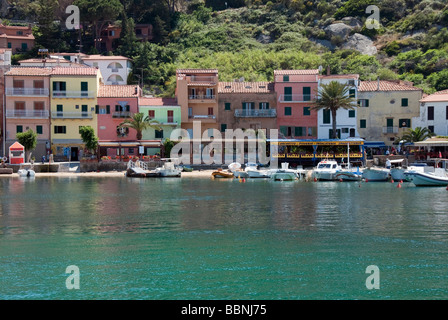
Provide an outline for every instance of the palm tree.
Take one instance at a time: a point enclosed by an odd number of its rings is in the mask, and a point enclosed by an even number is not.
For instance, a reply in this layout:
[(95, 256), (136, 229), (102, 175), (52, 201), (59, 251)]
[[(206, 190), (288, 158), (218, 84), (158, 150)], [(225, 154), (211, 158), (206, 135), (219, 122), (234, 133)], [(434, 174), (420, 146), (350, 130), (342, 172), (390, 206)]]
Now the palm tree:
[(348, 85), (340, 83), (336, 81), (331, 81), (330, 83), (321, 85), (321, 89), (318, 93), (313, 107), (314, 110), (330, 110), (332, 117), (333, 139), (337, 139), (336, 120), (336, 114), (338, 109), (341, 108), (349, 110), (353, 110), (356, 106), (355, 102), (356, 102), (355, 98), (349, 96), (349, 91), (350, 87)]
[(424, 128), (420, 127), (416, 127), (415, 129), (410, 129), (406, 132), (403, 135), (401, 139), (405, 142), (415, 142), (422, 141), (435, 135), (435, 134), (425, 127)]
[(153, 128), (157, 130), (161, 130), (160, 126), (160, 122), (150, 119), (147, 115), (145, 118), (143, 113), (135, 113), (129, 118), (123, 121), (119, 126), (121, 127), (125, 127), (130, 128), (136, 130), (137, 134), (136, 136), (137, 140), (141, 140), (142, 138), (142, 132), (147, 129), (152, 128)]

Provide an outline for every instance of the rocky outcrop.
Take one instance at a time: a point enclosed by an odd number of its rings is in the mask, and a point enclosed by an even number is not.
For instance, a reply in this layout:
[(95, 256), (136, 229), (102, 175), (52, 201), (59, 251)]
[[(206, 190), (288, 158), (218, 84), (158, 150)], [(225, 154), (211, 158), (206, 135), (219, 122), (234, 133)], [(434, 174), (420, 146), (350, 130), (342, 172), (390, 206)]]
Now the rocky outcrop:
[(342, 48), (347, 49), (353, 49), (358, 51), (363, 54), (370, 55), (374, 55), (377, 53), (377, 49), (374, 45), (372, 40), (368, 37), (358, 33), (353, 34), (355, 35), (350, 36), (346, 42), (342, 45)]
[(324, 31), (330, 36), (330, 37), (335, 36), (341, 37), (343, 40), (347, 39), (353, 28), (349, 26), (344, 23), (335, 23), (325, 27)]
[(362, 23), (359, 19), (352, 17), (345, 17), (342, 19), (342, 23), (343, 22), (354, 28), (360, 28), (362, 27)]

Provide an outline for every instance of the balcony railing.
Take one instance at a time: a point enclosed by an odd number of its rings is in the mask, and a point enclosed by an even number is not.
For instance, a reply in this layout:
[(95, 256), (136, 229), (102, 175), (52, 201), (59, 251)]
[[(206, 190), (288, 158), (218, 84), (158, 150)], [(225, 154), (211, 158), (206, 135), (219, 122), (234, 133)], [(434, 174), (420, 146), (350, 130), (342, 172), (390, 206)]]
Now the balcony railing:
[(216, 96), (214, 95), (189, 95), (189, 100), (215, 100), (216, 98)]
[(383, 134), (396, 133), (398, 133), (398, 127), (387, 127), (389, 126), (385, 127), (382, 128)]
[(214, 115), (189, 115), (189, 118), (192, 119), (216, 119), (216, 116)]
[(6, 110), (6, 118), (32, 118), (36, 119), (41, 118), (46, 119), (44, 118), (49, 118), (49, 111), (47, 110)]
[(51, 114), (52, 118), (55, 119), (79, 119), (86, 118), (91, 119), (93, 116), (92, 112), (75, 112), (57, 111), (53, 111)]
[(6, 96), (48, 96), (49, 94), (49, 89), (47, 88), (6, 88)]
[(52, 97), (55, 98), (94, 98), (94, 92), (92, 91), (63, 91), (57, 90), (59, 91), (54, 90), (52, 93)]
[(258, 109), (260, 110), (252, 109), (236, 109), (234, 113), (235, 117), (275, 117), (277, 116), (276, 109)]
[(279, 97), (279, 102), (310, 102), (314, 100), (315, 100), (316, 96), (312, 94), (304, 94), (306, 95), (300, 94), (281, 94)]
[(130, 117), (130, 114), (132, 114), (128, 111), (122, 111), (120, 112), (114, 112), (112, 116), (115, 118), (126, 118)]

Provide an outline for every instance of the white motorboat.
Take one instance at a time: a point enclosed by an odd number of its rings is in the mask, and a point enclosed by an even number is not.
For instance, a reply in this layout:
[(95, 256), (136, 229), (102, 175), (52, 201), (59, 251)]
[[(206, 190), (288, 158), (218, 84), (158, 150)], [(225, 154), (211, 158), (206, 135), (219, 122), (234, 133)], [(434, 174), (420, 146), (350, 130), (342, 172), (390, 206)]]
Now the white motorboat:
[(270, 170), (260, 170), (258, 169), (258, 165), (255, 163), (247, 163), (245, 168), (245, 172), (246, 172), (249, 178), (270, 178), (271, 172)]
[(279, 181), (292, 181), (297, 180), (300, 178), (299, 177), (296, 170), (289, 169), (289, 163), (285, 162), (281, 164), (281, 169), (273, 169), (271, 170), (271, 174), (270, 176), (272, 180)]
[(237, 162), (235, 162), (228, 165), (228, 170), (233, 173), (234, 177), (237, 178), (247, 178), (248, 176), (247, 172), (241, 169), (241, 164)]
[(24, 177), (34, 177), (35, 175), (35, 171), (31, 169), (19, 169), (18, 172), (19, 176)]
[(412, 175), (412, 182), (417, 186), (448, 186), (448, 175), (446, 170), (441, 168), (436, 168), (434, 172), (433, 173), (429, 172), (414, 172)]
[(390, 173), (390, 169), (377, 167), (370, 167), (372, 168), (367, 168), (363, 170), (362, 174), (362, 178), (366, 180), (367, 181), (386, 181), (389, 179)]
[(162, 158), (164, 159), (160, 159), (165, 161), (162, 167), (159, 167), (154, 170), (155, 173), (160, 175), (160, 177), (181, 177), (182, 168), (176, 166), (176, 161), (179, 159), (175, 158)]
[(355, 171), (355, 169), (350, 169), (342, 170), (336, 173), (335, 178), (336, 176), (336, 180), (351, 181), (358, 181), (362, 179), (362, 172), (358, 166)]
[(406, 167), (402, 165), (402, 164), (405, 159), (400, 159), (396, 160), (389, 160), (392, 166), (393, 166), (390, 170), (390, 176), (393, 180), (400, 181), (402, 180), (407, 182), (405, 172), (407, 169)]
[(317, 180), (321, 180), (328, 181), (336, 180), (336, 173), (342, 170), (341, 166), (334, 160), (324, 160), (320, 162), (319, 162), (317, 166), (313, 171), (313, 175)]

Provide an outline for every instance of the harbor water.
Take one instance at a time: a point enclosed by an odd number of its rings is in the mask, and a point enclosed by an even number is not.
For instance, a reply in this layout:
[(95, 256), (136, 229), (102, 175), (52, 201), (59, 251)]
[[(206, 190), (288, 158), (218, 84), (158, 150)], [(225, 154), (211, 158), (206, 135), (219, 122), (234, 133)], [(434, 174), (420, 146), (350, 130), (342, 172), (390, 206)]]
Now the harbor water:
[[(38, 177), (30, 179), (16, 177), (0, 179), (0, 299), (250, 299), (286, 300), (317, 299), (448, 299), (448, 191), (444, 188), (415, 187), (412, 183), (404, 183), (401, 189), (391, 182), (278, 182), (248, 179), (243, 183), (236, 179), (178, 178), (150, 179), (71, 177)], [(66, 272), (69, 265), (79, 268), (79, 289), (69, 289), (66, 282), (72, 273)], [(366, 285), (372, 273), (366, 271), (370, 265), (377, 267), (374, 289)]]

